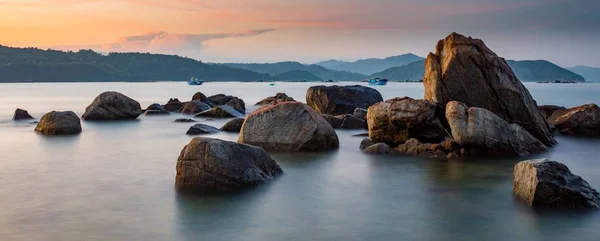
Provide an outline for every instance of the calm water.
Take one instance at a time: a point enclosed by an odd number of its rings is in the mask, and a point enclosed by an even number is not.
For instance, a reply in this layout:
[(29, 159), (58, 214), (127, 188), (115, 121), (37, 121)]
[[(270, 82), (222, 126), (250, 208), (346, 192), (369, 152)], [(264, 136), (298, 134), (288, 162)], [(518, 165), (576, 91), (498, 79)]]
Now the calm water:
[[(252, 112), (252, 104), (277, 92), (285, 92), (296, 99), (303, 100), (310, 83), (277, 83), (275, 87), (262, 83), (209, 83), (195, 88), (183, 83), (66, 83), (61, 84), (0, 84), (0, 240), (46, 241), (83, 240), (251, 240), (533, 240), (597, 240), (600, 235), (600, 212), (586, 214), (542, 213), (534, 212), (512, 201), (512, 166), (521, 159), (476, 160), (461, 162), (441, 162), (409, 157), (374, 157), (363, 155), (358, 149), (360, 138), (351, 136), (362, 131), (338, 131), (342, 147), (337, 151), (320, 154), (272, 154), (286, 173), (274, 182), (240, 194), (216, 197), (186, 196), (176, 193), (173, 187), (176, 161), (181, 150), (191, 137), (184, 135), (191, 123), (172, 123), (179, 115), (148, 117), (142, 116), (139, 121), (108, 123), (84, 123), (81, 135), (65, 137), (47, 137), (36, 134), (31, 123), (10, 121), (16, 107), (27, 109), (36, 118), (51, 110), (73, 110), (80, 115), (96, 95), (107, 90), (119, 91), (139, 101), (143, 107), (155, 102), (164, 103), (173, 96), (187, 101), (197, 90), (207, 94), (227, 93), (243, 98)], [(547, 157), (564, 162), (575, 172), (600, 190), (600, 140), (559, 137), (560, 145), (539, 157)], [(587, 103), (600, 103), (600, 84), (553, 85), (545, 84), (527, 84), (539, 104), (556, 104), (571, 106)], [(398, 96), (423, 97), (422, 84), (392, 84), (378, 88), (386, 99)], [(235, 141), (237, 134), (218, 134), (212, 137)], [(227, 121), (200, 121), (219, 127)]]

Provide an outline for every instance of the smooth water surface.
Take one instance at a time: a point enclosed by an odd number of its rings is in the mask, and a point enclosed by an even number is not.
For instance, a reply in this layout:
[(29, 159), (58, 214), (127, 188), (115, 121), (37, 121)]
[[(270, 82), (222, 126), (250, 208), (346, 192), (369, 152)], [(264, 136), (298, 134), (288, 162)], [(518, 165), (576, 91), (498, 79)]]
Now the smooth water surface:
[[(286, 173), (271, 183), (236, 195), (203, 197), (179, 194), (174, 190), (175, 164), (180, 151), (192, 137), (183, 134), (194, 123), (173, 123), (180, 115), (140, 117), (138, 121), (112, 122), (82, 122), (83, 132), (77, 136), (49, 137), (36, 134), (32, 123), (10, 121), (15, 108), (27, 109), (36, 118), (51, 110), (72, 110), (80, 115), (96, 95), (107, 90), (119, 91), (139, 101), (143, 107), (153, 103), (164, 103), (173, 96), (186, 101), (198, 90), (208, 95), (220, 93), (235, 95), (245, 100), (249, 112), (255, 109), (254, 103), (277, 92), (284, 92), (298, 100), (304, 101), (306, 89), (316, 83), (276, 83), (275, 87), (264, 83), (207, 83), (201, 86), (189, 86), (185, 83), (160, 82), (156, 83), (98, 83), (0, 84), (0, 240), (37, 241), (96, 240), (287, 240), (540, 240), (598, 240), (600, 236), (600, 213), (538, 213), (512, 200), (512, 166), (523, 158), (442, 162), (412, 157), (363, 155), (358, 148), (361, 138), (351, 136), (365, 131), (338, 131), (341, 143), (340, 150), (318, 154), (271, 154)], [(559, 146), (535, 158), (546, 157), (566, 163), (574, 173), (580, 175), (596, 188), (600, 188), (600, 140), (558, 136)], [(600, 104), (600, 84), (526, 84), (538, 104), (557, 104), (570, 107), (586, 103)], [(372, 86), (381, 92), (385, 99), (400, 96), (423, 97), (423, 88), (421, 83), (390, 83), (386, 86)], [(211, 137), (235, 141), (238, 135), (222, 133)], [(200, 118), (199, 122), (221, 127), (227, 120), (207, 121)]]

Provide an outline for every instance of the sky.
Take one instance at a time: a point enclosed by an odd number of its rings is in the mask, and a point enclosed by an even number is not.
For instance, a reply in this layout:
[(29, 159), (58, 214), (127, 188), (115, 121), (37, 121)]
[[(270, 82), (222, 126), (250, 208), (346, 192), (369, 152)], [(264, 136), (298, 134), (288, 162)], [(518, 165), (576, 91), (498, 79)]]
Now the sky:
[(453, 31), (484, 40), (487, 45), (499, 55), (508, 59), (523, 60), (545, 59), (565, 67), (580, 65), (600, 67), (600, 0), (594, 0), (0, 0), (0, 44), (9, 46), (49, 48), (65, 50), (91, 49), (102, 52), (143, 52), (175, 54), (210, 62), (259, 62), (296, 61), (311, 63), (330, 59), (351, 60), (411, 53), (423, 56), (434, 50), (436, 42)]

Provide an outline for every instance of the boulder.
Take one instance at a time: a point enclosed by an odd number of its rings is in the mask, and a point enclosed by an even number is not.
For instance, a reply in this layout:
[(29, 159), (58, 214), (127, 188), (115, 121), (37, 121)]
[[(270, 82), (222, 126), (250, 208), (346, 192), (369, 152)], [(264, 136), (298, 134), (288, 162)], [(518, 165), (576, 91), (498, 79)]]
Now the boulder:
[(482, 40), (469, 38), (457, 33), (453, 33), (437, 43), (435, 54), (431, 52), (426, 59), (425, 72), (423, 83), (425, 88), (425, 99), (438, 103), (442, 107), (451, 101), (459, 101), (470, 107), (478, 107), (488, 110), (509, 123), (515, 123), (521, 126), (544, 144), (551, 145), (555, 144), (550, 127), (538, 109), (536, 103), (529, 92), (517, 77), (504, 59), (498, 56), (486, 46)]
[(185, 103), (182, 109), (182, 114), (195, 114), (211, 109), (212, 107), (205, 103), (200, 101), (191, 101)]
[(239, 112), (232, 107), (227, 105), (223, 105), (221, 106), (217, 106), (210, 109), (197, 114), (195, 117), (200, 117), (219, 118), (243, 118), (244, 115)]
[(77, 134), (82, 131), (80, 119), (74, 112), (70, 111), (52, 111), (44, 115), (43, 115), (36, 127), (34, 130), (42, 134), (49, 135), (58, 135)]
[(559, 209), (596, 209), (600, 208), (600, 197), (598, 192), (589, 185), (589, 183), (571, 172), (564, 164), (546, 159), (538, 159), (519, 162), (514, 166), (513, 185), (513, 193), (517, 200), (521, 201), (532, 207)]
[(202, 138), (196, 137), (191, 140), (189, 144), (184, 147), (177, 161), (175, 187), (181, 191), (222, 192), (237, 191), (269, 181), (283, 173), (280, 167), (262, 148), (238, 143), (208, 138)]
[(236, 97), (228, 95), (222, 94), (219, 94), (208, 97), (208, 98), (213, 104), (215, 106), (220, 105), (224, 105), (228, 102)]
[(239, 133), (243, 124), (245, 120), (244, 118), (234, 118), (228, 122), (220, 129), (221, 131), (230, 132), (237, 132)]
[(361, 108), (366, 109), (376, 103), (383, 101), (381, 94), (376, 89), (358, 85), (352, 86), (313, 86), (308, 89), (306, 95), (306, 103), (318, 112), (322, 114), (336, 115), (353, 114), (356, 108)]
[(179, 118), (175, 120), (174, 121), (174, 122), (183, 123), (197, 122), (196, 120), (185, 118)]
[(328, 115), (326, 114), (322, 114), (321, 116), (335, 129), (340, 128), (342, 124), (343, 120), (337, 116)]
[(249, 115), (243, 125), (237, 142), (260, 146), (269, 151), (322, 151), (340, 148), (337, 134), (330, 124), (318, 113), (315, 110), (304, 104), (299, 102), (286, 102), (275, 105), (265, 106), (260, 108)]
[(365, 138), (361, 141), (360, 146), (360, 150), (363, 150), (375, 144), (372, 140), (368, 138)]
[(112, 91), (108, 91), (103, 93), (96, 97), (90, 105), (86, 109), (82, 117), (85, 120), (129, 120), (136, 119), (142, 112), (140, 104), (136, 101), (120, 93)]
[(526, 130), (518, 124), (514, 124), (509, 123), (488, 110), (481, 108), (474, 107), (468, 108), (465, 104), (455, 101), (450, 101), (446, 107), (446, 116), (451, 130), (452, 136), (456, 142), (462, 146), (473, 148), (485, 154), (498, 155), (517, 155), (524, 156), (545, 151), (547, 148), (543, 143), (534, 137)]
[(543, 117), (547, 119), (548, 117), (552, 116), (553, 113), (559, 110), (566, 110), (566, 108), (562, 106), (550, 105), (541, 105), (543, 106), (538, 106), (538, 108), (543, 116)]
[(448, 156), (456, 157), (460, 151), (460, 148), (457, 143), (451, 140), (446, 140), (441, 143), (421, 143), (416, 139), (412, 138), (407, 141), (403, 144), (400, 144), (395, 150), (399, 153), (407, 155), (424, 157), (429, 158), (434, 158), (438, 159), (445, 158), (450, 157)]
[(284, 102), (290, 101), (294, 101), (294, 99), (293, 98), (288, 96), (284, 93), (278, 93), (274, 96), (268, 97), (256, 103), (255, 105), (259, 106), (268, 105), (275, 105)]
[(393, 149), (388, 145), (384, 143), (376, 143), (378, 144), (371, 145), (363, 149), (363, 153), (373, 155), (382, 155), (389, 154), (393, 152)]
[(160, 104), (154, 103), (146, 108), (146, 111), (143, 113), (146, 115), (170, 115), (170, 112), (166, 111)]
[(203, 124), (196, 124), (189, 128), (189, 129), (186, 134), (189, 135), (195, 135), (210, 134), (214, 134), (219, 132), (219, 129), (216, 128), (212, 126)]
[(35, 119), (27, 112), (29, 111), (25, 110), (17, 108), (14, 113), (13, 118), (13, 120), (26, 120)]
[(367, 120), (369, 132), (369, 137), (376, 142), (384, 142), (392, 146), (401, 144), (412, 138), (416, 138), (420, 141), (425, 142), (439, 143), (444, 138), (445, 132), (440, 120), (436, 115), (436, 105), (430, 101), (422, 100), (417, 100), (407, 97), (396, 98), (375, 104), (368, 109)]
[(360, 108), (356, 108), (353, 114), (355, 118), (361, 119), (366, 121), (366, 118), (368, 111), (367, 109)]
[(242, 114), (245, 114), (246, 109), (245, 108), (245, 104), (243, 100), (236, 97), (235, 97), (229, 101), (224, 105), (226, 105), (230, 106), (237, 111)]
[(588, 104), (564, 110), (560, 109), (554, 112), (548, 119), (549, 123), (555, 126), (559, 132), (568, 135), (592, 137), (596, 137), (600, 136), (600, 108), (595, 104)]
[(181, 112), (181, 108), (182, 109), (184, 104), (181, 102), (176, 98), (171, 98), (163, 107), (166, 111), (173, 112)]
[(164, 110), (163, 106), (157, 103), (154, 103), (150, 105), (145, 109), (148, 110), (155, 110), (164, 111)]
[(357, 118), (354, 116), (349, 114), (342, 116), (342, 123), (340, 127), (342, 129), (367, 129), (367, 125), (365, 120)]
[(211, 106), (211, 107), (214, 106), (214, 105), (210, 99), (207, 96), (200, 92), (196, 92), (192, 97), (192, 101), (199, 101), (207, 104)]

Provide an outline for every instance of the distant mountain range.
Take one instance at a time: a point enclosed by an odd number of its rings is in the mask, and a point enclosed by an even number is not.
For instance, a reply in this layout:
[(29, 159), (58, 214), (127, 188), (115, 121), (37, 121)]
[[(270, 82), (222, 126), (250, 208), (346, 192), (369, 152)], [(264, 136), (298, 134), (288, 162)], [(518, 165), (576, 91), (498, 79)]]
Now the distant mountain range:
[[(584, 77), (570, 71), (547, 61), (541, 60), (531, 60), (521, 61), (507, 60), (507, 62), (521, 81), (526, 82), (546, 81), (565, 80), (581, 82), (585, 81)], [(424, 69), (425, 61), (421, 60), (402, 66), (390, 68), (381, 72), (373, 74), (372, 77), (386, 78), (392, 80), (421, 80), (424, 75)]]
[(285, 72), (287, 78), (293, 78), (293, 73), (286, 73), (287, 72), (300, 70), (304, 72), (294, 72), (299, 75), (294, 79), (307, 79), (304, 77), (310, 77), (305, 72), (308, 72), (315, 76), (320, 80), (330, 80), (328, 79), (343, 81), (355, 81), (367, 78), (366, 75), (345, 71), (340, 71), (328, 69), (318, 65), (307, 65), (296, 62), (281, 62), (277, 63), (232, 63), (216, 64), (219, 65), (224, 65), (230, 67), (248, 70), (273, 76), (277, 76)]
[(293, 71), (284, 72), (273, 76), (273, 79), (279, 81), (300, 81), (304, 80), (311, 81), (319, 81), (324, 80), (319, 77), (308, 71), (302, 70), (291, 70)]
[(166, 80), (181, 81), (188, 80), (193, 76), (213, 81), (267, 79), (271, 76), (251, 71), (223, 66), (209, 65), (193, 59), (170, 55), (139, 53), (112, 53), (105, 55), (89, 50), (81, 50), (77, 52), (68, 52), (52, 50), (43, 50), (35, 48), (13, 48), (0, 45), (0, 82), (64, 82), (87, 81), (143, 81)]
[(371, 75), (374, 73), (380, 72), (390, 68), (395, 67), (403, 66), (416, 61), (422, 60), (425, 58), (412, 54), (413, 53), (403, 54), (404, 55), (393, 56), (382, 59), (373, 58), (367, 59), (363, 59), (352, 62), (341, 61), (337, 60), (330, 60), (317, 63), (316, 64), (332, 70), (345, 71), (354, 72), (366, 75)]
[(594, 82), (600, 82), (600, 68), (589, 67), (585, 66), (577, 66), (568, 68), (567, 69), (582, 76), (587, 80), (585, 81)]

